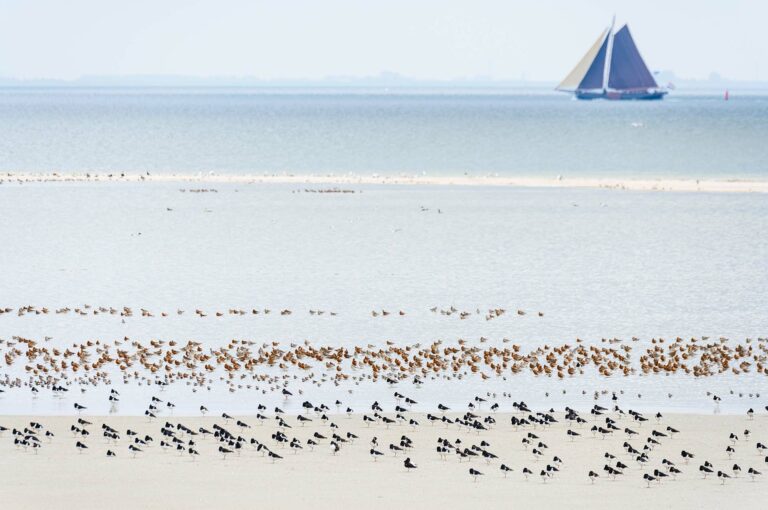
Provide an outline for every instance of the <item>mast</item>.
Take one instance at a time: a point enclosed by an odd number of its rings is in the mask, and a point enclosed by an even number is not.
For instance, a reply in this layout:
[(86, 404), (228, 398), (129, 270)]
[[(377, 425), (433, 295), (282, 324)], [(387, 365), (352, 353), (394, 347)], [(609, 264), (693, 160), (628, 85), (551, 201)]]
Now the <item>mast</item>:
[(610, 70), (612, 56), (614, 33), (615, 18), (615, 14), (614, 14), (610, 28), (608, 32), (608, 38), (607, 51), (604, 65), (603, 82), (603, 92), (605, 93), (607, 90), (609, 82)]

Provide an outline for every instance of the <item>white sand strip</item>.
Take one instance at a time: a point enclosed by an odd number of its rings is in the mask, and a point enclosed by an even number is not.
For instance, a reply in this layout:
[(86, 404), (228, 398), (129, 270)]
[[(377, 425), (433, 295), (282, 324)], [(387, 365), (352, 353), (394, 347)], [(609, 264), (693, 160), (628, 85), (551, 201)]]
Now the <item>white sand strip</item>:
[(392, 185), (483, 186), (531, 187), (548, 188), (596, 188), (638, 191), (760, 193), (768, 193), (768, 180), (722, 179), (644, 179), (604, 178), (532, 177), (513, 177), (479, 176), (433, 177), (409, 175), (390, 176), (345, 174), (305, 175), (282, 174), (244, 175), (211, 173), (183, 174), (126, 173), (21, 173), (8, 172), (0, 174), (0, 183), (65, 182), (172, 182), (191, 185), (211, 185), (219, 183), (243, 184), (276, 183), (309, 186), (346, 186), (379, 184)]

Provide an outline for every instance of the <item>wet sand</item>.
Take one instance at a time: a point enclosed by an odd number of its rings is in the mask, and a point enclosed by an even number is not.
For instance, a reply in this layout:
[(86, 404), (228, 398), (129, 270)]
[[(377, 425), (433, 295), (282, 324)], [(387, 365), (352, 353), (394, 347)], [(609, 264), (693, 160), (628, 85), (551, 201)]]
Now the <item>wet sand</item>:
[[(79, 417), (0, 417), (1, 426), (21, 428), (36, 420), (56, 435), (50, 442), (44, 438), (38, 453), (14, 447), (10, 429), (0, 437), (0, 475), (4, 508), (223, 508), (227, 507), (308, 508), (497, 508), (536, 507), (601, 508), (763, 508), (768, 494), (768, 465), (754, 445), (768, 442), (768, 416), (759, 411), (752, 421), (747, 416), (666, 414), (659, 423), (649, 414), (647, 423), (636, 423), (627, 415), (610, 414), (621, 428), (630, 427), (640, 434), (630, 439), (620, 431), (605, 439), (590, 433), (594, 418), (585, 413), (586, 425), (567, 425), (561, 412), (554, 415), (560, 422), (548, 427), (512, 427), (509, 414), (480, 411), (479, 416), (492, 415), (498, 423), (490, 430), (477, 433), (454, 425), (430, 424), (423, 414), (405, 414), (419, 421), (421, 426), (364, 424), (361, 415), (330, 415), (338, 430), (324, 424), (314, 412), (306, 415), (314, 420), (302, 426), (293, 416), (284, 418), (291, 426), (284, 434), (300, 439), (305, 449), (294, 454), (288, 446), (282, 448), (269, 437), (278, 429), (271, 413), (263, 425), (253, 417), (238, 417), (253, 427), (245, 430), (221, 418), (160, 416), (152, 422), (140, 417), (88, 417), (90, 436), (76, 439), (69, 430)], [(159, 428), (166, 422), (182, 423), (194, 430), (216, 423), (248, 439), (256, 438), (284, 458), (273, 462), (249, 445), (223, 459), (215, 439), (195, 437), (200, 455), (193, 461), (187, 455), (161, 449)], [(488, 450), (500, 457), (487, 464), (482, 458), (459, 462), (455, 453), (442, 460), (436, 452), (437, 437), (461, 440), (464, 447), (486, 441)], [(664, 431), (668, 425), (680, 431), (674, 438), (660, 438), (646, 466), (641, 467), (621, 447), (626, 440), (640, 450), (653, 430)], [(330, 437), (334, 430), (343, 437), (348, 431), (359, 437), (353, 444), (344, 445), (337, 455), (331, 454), (327, 438), (310, 452), (306, 443), (315, 431)], [(663, 458), (673, 461), (682, 474), (647, 487), (642, 474), (665, 468)], [(153, 436), (154, 443), (133, 459), (127, 447), (133, 441), (124, 434), (127, 428)], [(732, 465), (738, 463), (744, 471), (724, 484), (713, 474), (703, 480), (698, 466), (706, 460), (732, 476)], [(629, 466), (614, 482), (603, 470), (606, 451)], [(520, 441), (531, 432), (548, 445), (540, 461)], [(543, 483), (539, 473), (557, 455), (563, 461), (557, 476)], [(403, 434), (413, 440), (413, 449), (393, 456), (388, 443), (398, 443)], [(123, 435), (115, 445), (101, 437), (101, 424), (105, 422)], [(369, 455), (370, 440), (376, 435), (382, 456), (375, 463)], [(739, 435), (732, 460), (725, 453), (731, 431)], [(402, 463), (407, 455), (419, 468), (408, 473)], [(687, 466), (679, 453), (684, 449), (697, 455)], [(764, 473), (753, 482), (746, 473), (750, 466)], [(475, 483), (468, 473), (470, 467), (485, 473)], [(505, 478), (499, 468), (502, 462), (514, 470)], [(565, 432), (569, 427), (582, 435), (571, 441)], [(89, 449), (79, 454), (74, 445), (80, 439)], [(593, 469), (601, 476), (592, 485), (587, 475)], [(527, 481), (521, 471), (527, 466), (534, 473)], [(114, 459), (106, 456), (108, 448), (118, 453)], [(748, 440), (742, 436), (745, 429), (752, 431)]]

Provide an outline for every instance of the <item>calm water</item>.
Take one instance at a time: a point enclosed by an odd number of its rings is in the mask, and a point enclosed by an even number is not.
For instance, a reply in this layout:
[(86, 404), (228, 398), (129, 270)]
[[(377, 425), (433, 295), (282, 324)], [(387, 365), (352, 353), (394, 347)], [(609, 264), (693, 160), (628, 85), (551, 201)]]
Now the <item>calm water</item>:
[(730, 102), (720, 96), (674, 94), (662, 102), (582, 102), (552, 91), (451, 91), (396, 93), (369, 90), (345, 91), (316, 91), (213, 89), (187, 90), (161, 89), (0, 89), (0, 171), (121, 171), (182, 172), (214, 171), (246, 174), (263, 172), (389, 174), (475, 175), (659, 177), (732, 178), (768, 178), (768, 95), (733, 95)]
[[(761, 194), (647, 193), (598, 190), (357, 186), (353, 195), (298, 193), (289, 185), (217, 185), (218, 194), (181, 193), (176, 184), (61, 184), (0, 185), (0, 306), (31, 304), (53, 308), (85, 304), (188, 312), (183, 316), (128, 319), (125, 324), (113, 316), (0, 316), (0, 338), (52, 336), (51, 345), (65, 345), (90, 338), (194, 339), (218, 346), (232, 338), (337, 345), (428, 342), (489, 337), (491, 344), (507, 337), (528, 346), (572, 341), (577, 337), (596, 343), (603, 337), (641, 337), (645, 346), (651, 337), (727, 336), (735, 340), (768, 335), (768, 200)], [(419, 389), (378, 385), (305, 388), (307, 397), (330, 403), (338, 398), (360, 410), (374, 398), (391, 405), (394, 389), (414, 395), (431, 412), (436, 401), (459, 405), (486, 391), (509, 391), (535, 405), (592, 404), (580, 391), (605, 388), (626, 391), (625, 404), (635, 407), (713, 411), (706, 390), (723, 395), (722, 412), (740, 412), (766, 404), (766, 377), (753, 374), (695, 380), (663, 376), (602, 379), (591, 373), (565, 382), (525, 375), (502, 381), (429, 382)], [(223, 387), (196, 393), (186, 386), (166, 389), (165, 396), (177, 403), (177, 414), (194, 414), (201, 403), (218, 412), (253, 413), (258, 402), (299, 409), (301, 398), (282, 404), (280, 397), (252, 392), (229, 394)], [(33, 399), (26, 388), (0, 394), (0, 413), (71, 413), (73, 400), (89, 405), (91, 412), (108, 413), (106, 387), (58, 400), (45, 393)], [(493, 307), (545, 312), (545, 317), (508, 315), (490, 322), (477, 315), (465, 321), (430, 313), (429, 308), (454, 306), (468, 310)], [(197, 319), (190, 312), (199, 307), (211, 312), (231, 307), (290, 308), (295, 314)], [(119, 387), (124, 397), (116, 413), (141, 413), (155, 388)], [(372, 318), (371, 309), (406, 310), (406, 317)], [(317, 308), (338, 311), (338, 317), (313, 317), (306, 311)], [(761, 400), (738, 396), (738, 392), (765, 392)], [(566, 102), (556, 108), (585, 108), (580, 104)], [(676, 108), (672, 102), (651, 108)]]

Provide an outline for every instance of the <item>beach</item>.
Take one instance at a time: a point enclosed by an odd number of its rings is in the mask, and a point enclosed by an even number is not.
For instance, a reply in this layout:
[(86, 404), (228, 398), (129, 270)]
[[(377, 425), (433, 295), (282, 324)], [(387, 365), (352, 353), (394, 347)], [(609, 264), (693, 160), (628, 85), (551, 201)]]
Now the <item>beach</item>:
[[(322, 424), (316, 412), (305, 414), (315, 421), (302, 426), (292, 415), (284, 418), (293, 428), (284, 430), (288, 436), (299, 438), (304, 446), (297, 454), (269, 439), (277, 429), (272, 412), (262, 425), (253, 415), (232, 418), (160, 416), (151, 423), (145, 417), (35, 416), (0, 417), (3, 427), (22, 427), (38, 421), (56, 435), (35, 453), (15, 448), (6, 431), (0, 441), (0, 470), (3, 482), (3, 504), (8, 508), (125, 508), (202, 508), (240, 506), (245, 503), (273, 508), (334, 508), (357, 505), (373, 508), (416, 505), (423, 508), (506, 508), (522, 506), (551, 507), (588, 508), (763, 508), (768, 491), (764, 474), (752, 481), (746, 472), (749, 467), (768, 473), (764, 457), (755, 448), (755, 443), (768, 437), (768, 417), (764, 411), (751, 420), (745, 416), (665, 414), (658, 424), (653, 417), (639, 425), (626, 415), (606, 414), (616, 419), (620, 428), (631, 427), (640, 433), (640, 439), (626, 437), (622, 432), (605, 439), (591, 435), (592, 417), (582, 427), (565, 424), (562, 412), (555, 415), (559, 422), (545, 427), (512, 427), (509, 419), (522, 413), (492, 412), (477, 410), (477, 415), (492, 415), (497, 422), (492, 429), (478, 433), (442, 423), (431, 425), (422, 413), (406, 414), (419, 422), (420, 426), (364, 424), (360, 414), (328, 416), (338, 429)], [(215, 439), (194, 437), (199, 457), (161, 448), (159, 430), (165, 422), (182, 423), (194, 431), (217, 423), (246, 438), (256, 438), (283, 457), (274, 463), (250, 445), (224, 458), (217, 450)], [(460, 461), (452, 454), (444, 461), (435, 451), (438, 437), (469, 446), (484, 441), (498, 458), (488, 463), (481, 458)], [(646, 435), (669, 426), (680, 431), (672, 438), (659, 438), (661, 445), (654, 447), (649, 465), (640, 467), (621, 447), (624, 440), (641, 447)], [(327, 439), (310, 451), (306, 443), (315, 431), (329, 437), (335, 431), (358, 435), (353, 444), (344, 444), (339, 452), (332, 455)], [(70, 427), (79, 418), (92, 422), (87, 451), (78, 454)], [(683, 472), (660, 483), (645, 483), (643, 474), (657, 468), (667, 470), (661, 459), (669, 459)], [(132, 439), (123, 433), (128, 429), (155, 439), (134, 458), (127, 448)], [(520, 441), (532, 432), (549, 446), (540, 461)], [(733, 476), (723, 485), (715, 474), (703, 478), (698, 466), (706, 460)], [(557, 475), (543, 482), (539, 474), (555, 455), (562, 459)], [(399, 442), (402, 434), (412, 439), (414, 447), (395, 456), (386, 445)], [(619, 460), (630, 466), (612, 481), (602, 466)], [(114, 443), (101, 437), (101, 423), (108, 423), (124, 436)], [(740, 435), (730, 460), (725, 451), (731, 431)], [(383, 455), (374, 462), (369, 453), (374, 435)], [(403, 466), (405, 456), (419, 466), (410, 473)], [(685, 450), (696, 454), (687, 464), (679, 453)], [(565, 432), (570, 427), (582, 435), (571, 441)], [(467, 472), (471, 467), (483, 473), (476, 482)], [(502, 462), (514, 470), (505, 477), (498, 467)], [(600, 474), (593, 484), (587, 476), (590, 469)], [(238, 418), (252, 427), (244, 430), (234, 424)], [(736, 478), (731, 469), (737, 463), (744, 471)], [(524, 466), (534, 471), (527, 481), (522, 472)], [(105, 455), (109, 448), (118, 454), (112, 459)], [(616, 460), (605, 459), (606, 451), (616, 455)], [(744, 429), (750, 429), (749, 440), (742, 436)]]

